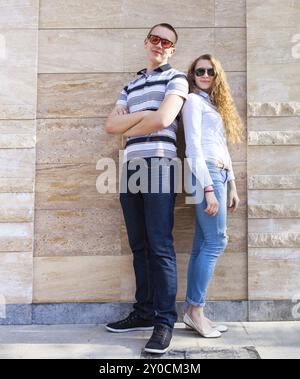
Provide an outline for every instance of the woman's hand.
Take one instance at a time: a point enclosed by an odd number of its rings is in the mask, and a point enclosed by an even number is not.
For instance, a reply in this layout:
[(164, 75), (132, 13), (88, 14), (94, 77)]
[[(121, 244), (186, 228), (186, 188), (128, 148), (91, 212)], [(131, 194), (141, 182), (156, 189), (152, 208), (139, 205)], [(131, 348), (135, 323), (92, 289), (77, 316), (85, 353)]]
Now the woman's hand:
[(209, 215), (211, 216), (215, 216), (217, 214), (219, 206), (218, 200), (216, 198), (214, 192), (206, 192), (205, 195), (207, 206), (204, 211), (205, 212)]
[(238, 207), (240, 200), (238, 196), (236, 187), (234, 179), (227, 184), (229, 184), (228, 189), (228, 193), (227, 206), (229, 210), (231, 213), (235, 211)]

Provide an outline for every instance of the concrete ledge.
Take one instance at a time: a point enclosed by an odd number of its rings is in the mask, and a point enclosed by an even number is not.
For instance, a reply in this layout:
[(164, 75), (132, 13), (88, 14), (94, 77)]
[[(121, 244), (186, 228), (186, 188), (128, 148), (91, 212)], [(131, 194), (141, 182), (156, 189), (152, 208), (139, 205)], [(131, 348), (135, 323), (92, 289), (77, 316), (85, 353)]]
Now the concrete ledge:
[[(0, 325), (28, 325), (35, 324), (44, 325), (67, 324), (101, 324), (118, 320), (127, 316), (132, 309), (132, 303), (51, 303), (47, 304), (33, 304), (7, 305), (0, 315)], [(206, 315), (210, 318), (216, 321), (232, 322), (245, 321), (293, 321), (297, 320), (293, 316), (293, 309), (297, 305), (291, 301), (284, 300), (282, 301), (211, 301), (207, 303), (206, 311)], [(184, 311), (184, 302), (177, 302), (178, 318), (178, 322), (182, 322)]]

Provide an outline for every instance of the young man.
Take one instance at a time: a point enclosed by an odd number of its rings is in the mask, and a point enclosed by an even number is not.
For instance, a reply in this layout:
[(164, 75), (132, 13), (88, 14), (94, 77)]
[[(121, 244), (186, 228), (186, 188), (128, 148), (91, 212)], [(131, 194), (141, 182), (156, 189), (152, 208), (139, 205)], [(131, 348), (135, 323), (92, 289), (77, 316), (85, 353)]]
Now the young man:
[[(134, 309), (126, 319), (105, 326), (110, 332), (125, 332), (135, 330), (154, 330), (144, 350), (152, 353), (165, 353), (171, 342), (173, 328), (177, 318), (176, 305), (177, 279), (176, 260), (172, 236), (174, 207), (176, 194), (174, 188), (172, 169), (166, 174), (161, 172), (154, 174), (153, 161), (162, 158), (169, 164), (176, 156), (176, 141), (177, 117), (188, 94), (188, 85), (186, 75), (174, 69), (167, 62), (174, 54), (178, 35), (171, 25), (163, 23), (152, 27), (144, 42), (144, 46), (148, 59), (147, 68), (138, 72), (139, 77), (128, 84), (121, 92), (116, 105), (106, 122), (106, 132), (121, 135), (128, 137), (125, 150), (127, 182), (137, 170), (129, 166), (133, 161), (143, 158), (148, 170), (148, 190), (135, 193), (128, 191), (119, 195), (126, 225), (129, 243), (133, 254), (133, 262), (136, 280), (136, 288)], [(151, 184), (155, 180), (160, 186), (169, 185), (171, 190), (167, 193), (160, 190), (151, 192)]]

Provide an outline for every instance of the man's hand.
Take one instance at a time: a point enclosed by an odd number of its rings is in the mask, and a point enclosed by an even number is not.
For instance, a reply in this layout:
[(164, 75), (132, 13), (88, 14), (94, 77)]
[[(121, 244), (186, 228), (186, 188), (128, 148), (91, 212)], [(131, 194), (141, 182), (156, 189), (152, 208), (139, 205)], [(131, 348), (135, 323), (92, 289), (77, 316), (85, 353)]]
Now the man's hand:
[(144, 136), (170, 126), (180, 111), (184, 102), (184, 98), (180, 96), (176, 95), (168, 95), (163, 101), (160, 106), (158, 110), (154, 111), (148, 111), (144, 119), (142, 120), (133, 127), (127, 130), (124, 134), (125, 138), (126, 137)]
[(124, 115), (129, 113), (127, 108), (123, 106), (118, 105), (116, 106), (115, 107), (111, 113), (112, 116), (119, 116)]

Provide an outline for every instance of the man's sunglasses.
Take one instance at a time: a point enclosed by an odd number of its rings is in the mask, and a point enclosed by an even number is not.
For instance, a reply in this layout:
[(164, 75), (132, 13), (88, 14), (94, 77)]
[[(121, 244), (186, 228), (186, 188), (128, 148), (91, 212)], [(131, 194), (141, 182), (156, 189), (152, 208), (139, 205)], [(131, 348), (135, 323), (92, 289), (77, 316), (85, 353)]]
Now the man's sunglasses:
[(207, 75), (212, 77), (215, 76), (215, 72), (213, 68), (205, 69), (207, 68), (199, 68), (195, 70), (195, 75), (199, 77), (204, 76), (207, 71)]
[(151, 44), (156, 45), (158, 45), (161, 41), (161, 46), (165, 49), (167, 49), (173, 47), (175, 44), (172, 42), (166, 39), (164, 39), (160, 37), (155, 35), (149, 34), (147, 37)]

